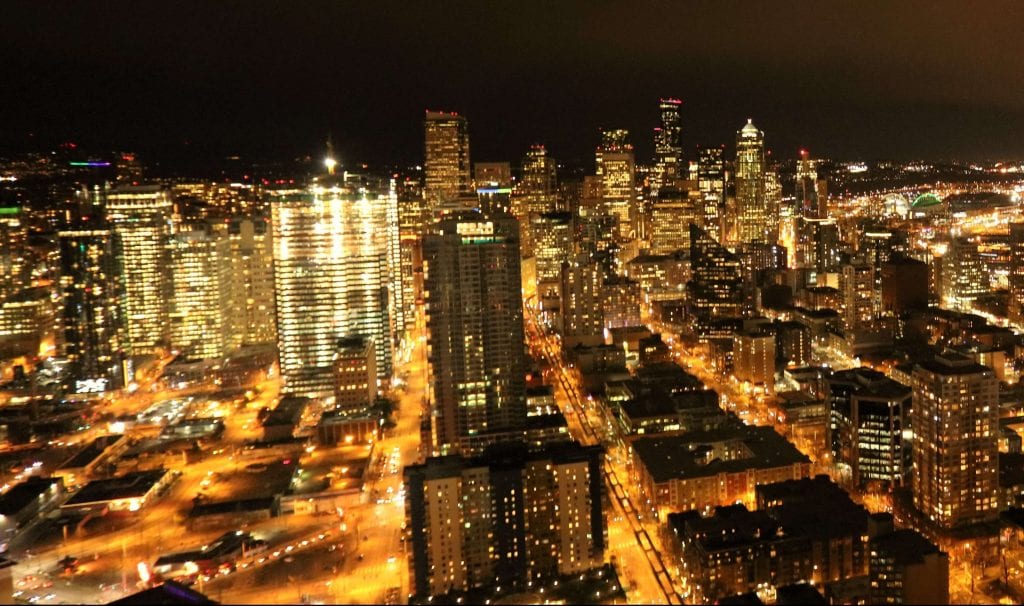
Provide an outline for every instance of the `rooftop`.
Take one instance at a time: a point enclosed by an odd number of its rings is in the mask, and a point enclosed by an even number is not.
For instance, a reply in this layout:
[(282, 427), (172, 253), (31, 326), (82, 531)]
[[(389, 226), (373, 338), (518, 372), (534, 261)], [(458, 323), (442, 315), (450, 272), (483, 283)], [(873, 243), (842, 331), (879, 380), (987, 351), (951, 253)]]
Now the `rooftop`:
[(118, 477), (92, 481), (84, 487), (65, 503), (65, 506), (72, 506), (109, 501), (143, 497), (170, 472), (163, 469), (135, 472)]
[[(645, 467), (657, 483), (677, 479), (688, 479), (712, 476), (721, 473), (735, 473), (750, 469), (763, 469), (810, 462), (809, 458), (770, 427), (735, 425), (707, 431), (696, 431), (678, 435), (643, 438), (637, 440), (632, 444)], [(721, 445), (727, 442), (739, 442), (748, 451), (749, 455), (725, 460), (718, 458), (707, 459), (714, 443)]]
[(926, 555), (940, 553), (939, 548), (917, 531), (910, 529), (902, 529), (873, 539), (872, 546), (879, 551), (884, 551), (889, 558), (895, 559), (897, 563), (903, 565), (921, 563)]

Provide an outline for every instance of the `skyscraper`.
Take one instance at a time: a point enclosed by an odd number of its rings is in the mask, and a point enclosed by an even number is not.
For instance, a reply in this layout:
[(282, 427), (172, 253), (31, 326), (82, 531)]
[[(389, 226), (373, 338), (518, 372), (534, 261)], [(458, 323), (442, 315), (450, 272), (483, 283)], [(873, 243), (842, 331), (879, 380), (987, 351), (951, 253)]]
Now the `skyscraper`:
[(118, 299), (120, 288), (116, 256), (117, 246), (112, 231), (98, 220), (76, 224), (58, 232), (60, 263), (61, 322), (63, 333), (61, 355), (69, 360), (68, 392), (101, 391), (121, 388), (124, 384), (123, 352), (121, 341), (123, 328)]
[(929, 520), (941, 528), (947, 529), (995, 519), (999, 513), (999, 412), (998, 381), (990, 368), (978, 364), (972, 359), (957, 353), (947, 351), (933, 360), (916, 366), (912, 375), (913, 396), (910, 416), (913, 430), (913, 505)]
[(425, 291), (433, 410), (433, 452), (438, 453), (456, 452), (475, 453), (491, 442), (521, 438), (526, 416), (525, 393), (525, 365), (518, 222), (511, 216), (487, 216), (480, 213), (467, 212), (453, 215), (440, 221), (435, 232), (424, 238)]
[(230, 308), (228, 319), (232, 326), (229, 343), (230, 349), (248, 344), (276, 343), (276, 324), (274, 315), (273, 247), (269, 221), (263, 217), (251, 218), (234, 218), (227, 224), (230, 270), (229, 274)]
[(865, 487), (871, 482), (879, 482), (889, 486), (901, 486), (908, 478), (911, 462), (911, 445), (904, 432), (909, 426), (912, 390), (876, 371), (865, 367), (833, 372), (828, 378), (828, 411), (827, 438), (834, 460), (844, 471), (848, 471), (855, 486)]
[(24, 273), (27, 266), (27, 226), (22, 208), (18, 206), (0, 206), (0, 300), (27, 286), (24, 282)]
[(172, 231), (171, 219), (172, 205), (168, 192), (159, 185), (121, 186), (106, 192), (105, 214), (117, 237), (123, 296), (121, 300), (126, 338), (126, 349), (130, 355), (148, 354), (167, 344), (169, 337), (169, 307), (171, 288), (167, 243)]
[(189, 358), (196, 359), (221, 358), (229, 351), (232, 339), (238, 332), (234, 321), (240, 318), (231, 315), (231, 287), (232, 269), (227, 238), (206, 229), (195, 229), (175, 233), (170, 240), (170, 250), (173, 285), (170, 314), (171, 345)]
[(714, 238), (719, 240), (723, 239), (723, 215), (725, 200), (725, 175), (723, 155), (724, 151), (723, 147), (699, 147), (698, 152), (697, 179), (701, 202), (700, 210), (702, 217), (699, 223)]
[(546, 212), (532, 216), (531, 222), (532, 231), (536, 240), (535, 249), (537, 272), (537, 287), (539, 296), (557, 296), (562, 264), (568, 260), (572, 253), (573, 220), (570, 212)]
[(691, 223), (690, 228), (690, 258), (692, 278), (687, 287), (690, 297), (689, 303), (698, 321), (698, 330), (709, 321), (719, 318), (742, 316), (744, 301), (742, 289), (742, 269), (740, 259), (724, 247), (704, 230)]
[(604, 315), (602, 301), (604, 278), (604, 267), (585, 252), (576, 255), (568, 262), (563, 264), (561, 272), (561, 304), (563, 327), (562, 333), (567, 345), (574, 339), (601, 338), (604, 326)]
[(517, 189), (517, 194), (523, 197), (525, 204), (525, 211), (529, 214), (538, 214), (557, 211), (557, 195), (556, 162), (548, 153), (544, 145), (533, 145), (528, 151), (522, 162), (522, 179)]
[(675, 180), (684, 178), (685, 167), (682, 162), (681, 125), (680, 109), (682, 101), (672, 98), (659, 99), (660, 126), (655, 129), (655, 189), (660, 191), (661, 188), (671, 185)]
[(618, 218), (618, 238), (625, 240), (632, 239), (636, 236), (639, 219), (635, 188), (635, 160), (632, 145), (628, 143), (628, 131), (621, 129), (602, 131), (602, 142), (596, 152), (596, 167), (601, 186), (601, 194), (605, 213)]
[(461, 198), (468, 196), (476, 197), (472, 187), (468, 124), (466, 118), (454, 113), (427, 111), (425, 121), (425, 182), (424, 193), (429, 214), (433, 216), (442, 209), (457, 202)]
[(479, 203), (478, 207), (484, 212), (498, 212), (507, 213), (512, 211), (511, 197), (512, 191), (512, 181), (511, 168), (509, 162), (477, 162), (474, 166), (474, 182)]
[(651, 209), (650, 250), (652, 254), (671, 254), (677, 251), (689, 249), (689, 223), (703, 225), (704, 218), (699, 207), (702, 202), (699, 198), (692, 197), (688, 191), (678, 189), (670, 186), (661, 188), (658, 192), (658, 196)]
[(397, 243), (397, 222), (389, 222), (389, 216), (397, 213), (395, 192), (384, 180), (346, 172), (340, 175), (325, 177), (306, 188), (271, 191), (274, 243), (274, 275), (278, 346), (284, 393), (291, 395), (326, 397), (333, 394), (333, 359), (339, 337), (355, 336), (372, 338), (376, 346), (378, 378), (390, 377), (395, 336), (393, 330), (394, 290), (399, 287)]
[(818, 179), (817, 160), (811, 159), (809, 153), (805, 150), (800, 150), (800, 155), (798, 160), (795, 181), (795, 213), (808, 218), (821, 219), (827, 218), (827, 201), (826, 182)]
[(769, 204), (765, 188), (765, 171), (764, 134), (748, 119), (747, 124), (737, 133), (735, 177), (736, 183), (736, 242), (760, 241), (774, 243), (775, 239), (772, 234)]

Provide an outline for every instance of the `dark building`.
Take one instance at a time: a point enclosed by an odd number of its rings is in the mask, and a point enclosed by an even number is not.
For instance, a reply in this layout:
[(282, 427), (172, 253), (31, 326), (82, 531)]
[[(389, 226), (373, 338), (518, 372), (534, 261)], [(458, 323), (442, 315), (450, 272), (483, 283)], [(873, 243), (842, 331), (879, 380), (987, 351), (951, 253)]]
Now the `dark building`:
[(447, 216), (438, 223), (433, 233), (426, 235), (423, 242), (429, 356), (433, 402), (433, 451), (438, 454), (453, 452), (476, 453), (489, 443), (521, 438), (526, 416), (525, 363), (518, 222), (511, 216), (492, 216), (469, 212)]
[(870, 582), (870, 604), (949, 604), (949, 556), (915, 530), (903, 529), (873, 538), (870, 544), (869, 578)]
[(742, 505), (716, 506), (713, 516), (703, 517), (696, 511), (668, 515), (668, 546), (675, 555), (687, 563), (685, 570), (698, 602), (708, 603), (737, 595), (759, 592), (766, 596), (776, 591), (781, 599), (783, 586), (810, 582), (816, 586), (846, 581), (867, 574), (869, 514), (826, 476), (761, 485), (755, 488), (759, 508), (752, 512)]
[(929, 268), (927, 264), (903, 255), (894, 255), (881, 267), (881, 279), (882, 311), (886, 314), (899, 314), (905, 310), (927, 308), (929, 299)]
[(698, 335), (706, 335), (710, 330), (711, 321), (720, 318), (737, 317), (742, 315), (744, 306), (742, 287), (742, 268), (739, 258), (724, 247), (705, 230), (691, 223), (690, 228), (690, 257), (692, 277), (687, 285), (692, 313), (696, 318)]
[(62, 297), (61, 319), (63, 328), (62, 355), (68, 359), (69, 365), (66, 389), (70, 392), (99, 392), (121, 388), (125, 385), (123, 362), (125, 358), (121, 343), (123, 324), (119, 307), (120, 277), (116, 254), (117, 246), (115, 233), (98, 222), (83, 222), (58, 232), (60, 256), (60, 289)]
[(895, 487), (908, 480), (912, 461), (910, 440), (904, 438), (904, 432), (908, 427), (912, 390), (877, 371), (865, 367), (831, 373), (827, 380), (829, 388), (829, 410), (828, 439), (834, 461), (849, 471), (853, 484), (863, 487), (872, 482), (878, 482)]

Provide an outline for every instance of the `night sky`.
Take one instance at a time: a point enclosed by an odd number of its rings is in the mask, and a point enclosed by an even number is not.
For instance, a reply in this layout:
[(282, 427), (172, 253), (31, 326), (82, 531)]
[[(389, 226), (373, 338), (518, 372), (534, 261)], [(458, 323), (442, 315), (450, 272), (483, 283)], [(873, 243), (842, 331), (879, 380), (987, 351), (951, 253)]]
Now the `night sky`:
[(139, 150), (154, 157), (242, 155), (275, 159), (320, 152), (330, 132), (343, 162), (420, 162), (423, 109), (457, 110), (469, 117), (473, 160), (519, 160), (529, 143), (544, 142), (557, 158), (590, 160), (600, 126), (630, 128), (641, 159), (650, 156), (659, 96), (683, 98), (684, 143), (688, 157), (697, 143), (732, 145), (736, 130), (752, 116), (777, 158), (793, 157), (801, 146), (835, 159), (920, 158), (1000, 159), (1024, 157), (1024, 3), (764, 3), (668, 2), (641, 6), (608, 2), (301, 2), (207, 2), (5, 2), (0, 14), (0, 150), (17, 151), (71, 139), (91, 148)]

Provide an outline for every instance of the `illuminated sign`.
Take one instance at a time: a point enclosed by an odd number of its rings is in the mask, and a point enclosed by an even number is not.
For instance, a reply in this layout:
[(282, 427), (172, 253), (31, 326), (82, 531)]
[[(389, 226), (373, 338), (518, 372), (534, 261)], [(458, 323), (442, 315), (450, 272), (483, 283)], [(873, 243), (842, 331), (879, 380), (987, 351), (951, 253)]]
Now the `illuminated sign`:
[(106, 392), (109, 380), (105, 378), (97, 378), (95, 379), (76, 380), (76, 393), (97, 393)]
[(494, 231), (493, 222), (459, 222), (456, 231), (458, 235), (474, 236), (493, 235)]

